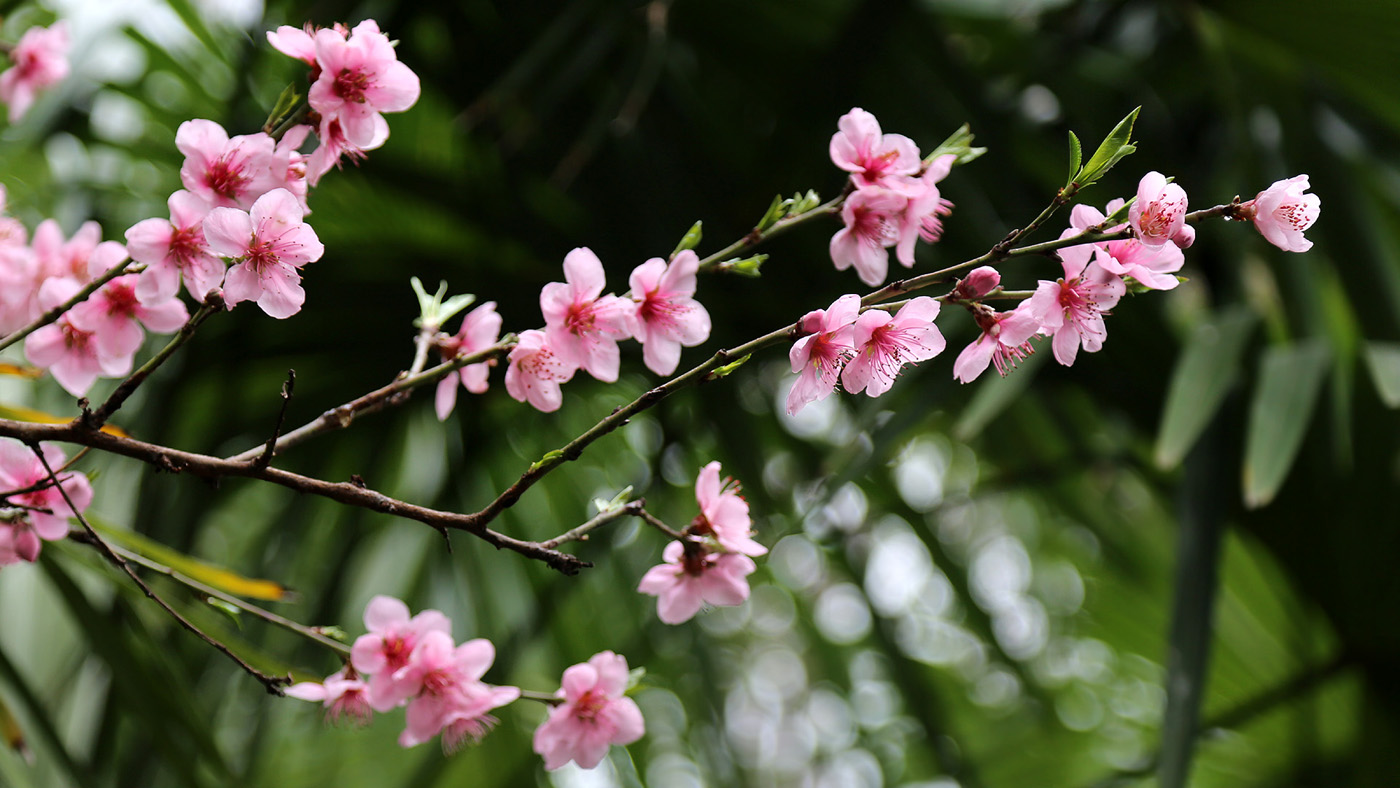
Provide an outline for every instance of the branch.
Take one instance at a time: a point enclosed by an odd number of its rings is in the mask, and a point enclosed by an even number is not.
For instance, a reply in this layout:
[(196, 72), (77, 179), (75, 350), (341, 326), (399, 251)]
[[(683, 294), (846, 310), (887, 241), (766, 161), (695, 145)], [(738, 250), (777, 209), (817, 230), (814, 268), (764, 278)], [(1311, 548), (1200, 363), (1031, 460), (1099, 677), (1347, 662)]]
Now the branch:
[(85, 531), (89, 539), (106, 558), (125, 572), (148, 598), (152, 599), (183, 627), (197, 636), (232, 660), (242, 669), (260, 681), (271, 695), (283, 695), (282, 686), (291, 682), (290, 677), (277, 677), (266, 674), (249, 664), (236, 654), (226, 645), (204, 632), (172, 607), (149, 587), (131, 567), (129, 563), (101, 538), (74, 504), (44, 456), (38, 441), (26, 440), (27, 445), (43, 466), (53, 484)]
[(574, 541), (585, 541), (591, 531), (626, 516), (646, 516), (644, 509), (645, 499), (636, 499), (616, 508), (603, 511), (588, 521), (558, 536), (539, 543), (542, 548), (552, 549), (561, 544)]
[(270, 463), (276, 447), (278, 438), (284, 424), (287, 410), (293, 392), (295, 381), (295, 371), (289, 368), (287, 378), (281, 390), (281, 396), (282, 402), (272, 436), (268, 441), (261, 455), (255, 459), (254, 463), (260, 467), (266, 468)]
[(700, 260), (698, 271), (705, 272), (717, 268), (721, 262), (739, 253), (747, 250), (774, 236), (817, 217), (839, 213), (847, 195), (843, 194), (825, 203), (799, 214), (785, 217), (777, 221), (766, 230), (761, 231), (756, 228), (739, 240), (720, 250)]

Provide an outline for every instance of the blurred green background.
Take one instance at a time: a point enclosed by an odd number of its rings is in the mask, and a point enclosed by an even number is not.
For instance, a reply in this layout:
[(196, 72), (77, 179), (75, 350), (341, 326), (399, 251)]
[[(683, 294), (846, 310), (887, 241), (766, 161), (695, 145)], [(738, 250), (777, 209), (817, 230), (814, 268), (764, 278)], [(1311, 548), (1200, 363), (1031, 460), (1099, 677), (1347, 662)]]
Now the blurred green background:
[[(637, 263), (669, 253), (691, 222), (704, 220), (704, 256), (748, 232), (776, 193), (843, 188), (826, 150), (838, 116), (859, 105), (927, 150), (965, 121), (990, 152), (944, 181), (955, 207), (941, 244), (920, 248), (919, 272), (971, 258), (1037, 214), (1064, 181), (1067, 128), (1091, 145), (1139, 104), (1138, 151), (1083, 197), (1091, 205), (1130, 195), (1143, 171), (1168, 173), (1204, 208), (1304, 172), (1324, 202), (1311, 253), (1288, 256), (1240, 225), (1202, 225), (1178, 290), (1123, 299), (1103, 350), (1064, 370), (1039, 354), (1010, 378), (955, 384), (950, 361), (975, 330), (965, 314), (944, 317), (949, 353), (908, 373), (884, 398), (834, 396), (790, 420), (780, 410), (791, 377), (783, 352), (759, 356), (728, 379), (671, 398), (548, 478), (497, 523), (508, 534), (545, 539), (590, 517), (589, 501), (631, 485), (663, 519), (681, 525), (694, 516), (693, 477), (712, 458), (742, 482), (766, 545), (750, 603), (668, 628), (633, 587), (664, 546), (654, 533), (621, 522), (576, 549), (598, 567), (571, 579), (458, 535), (450, 555), (429, 528), (234, 479), (215, 486), (102, 456), (83, 461), (97, 477), (96, 519), (299, 592), (276, 612), (359, 635), (364, 603), (381, 592), (448, 613), (457, 638), (489, 637), (499, 648), (489, 681), (553, 691), (563, 668), (611, 648), (649, 671), (637, 695), (649, 735), (592, 772), (545, 773), (529, 742), (544, 708), (517, 702), (481, 746), (446, 759), (433, 744), (400, 751), (398, 712), (359, 731), (324, 727), (314, 705), (277, 698), (181, 630), (80, 544), (50, 545), (40, 563), (0, 572), (0, 700), (33, 755), (0, 747), (0, 784), (16, 786), (763, 786), (957, 788), (1400, 785), (1400, 626), (1400, 483), (1400, 222), (1399, 4), (1383, 0), (1200, 3), (929, 0), (452, 2), (70, 3), (6, 5), (5, 41), (61, 12), (75, 29), (75, 75), (0, 136), (0, 175), (16, 217), (101, 220), (108, 238), (155, 214), (178, 183), (175, 127), (198, 116), (250, 133), (303, 66), (271, 50), (262, 33), (278, 25), (376, 19), (423, 81), (423, 97), (364, 164), (327, 176), (310, 200), (327, 255), (306, 270), (307, 308), (290, 321), (272, 321), (250, 306), (211, 321), (122, 413), (120, 423), (143, 439), (228, 455), (267, 438), (288, 368), (298, 375), (288, 421), (298, 424), (389, 380), (412, 358), (412, 275), (496, 301), (510, 331), (539, 325), (537, 293), (576, 245), (594, 249), (618, 292)], [(499, 377), (439, 425), (428, 394), (287, 453), (280, 466), (341, 481), (356, 473), (380, 491), (435, 507), (475, 511), (535, 460), (655, 383), (631, 344), (617, 385), (575, 379), (558, 414), (544, 416), (506, 397)], [(773, 241), (762, 279), (703, 278), (699, 295), (715, 319), (711, 343), (685, 354), (686, 363), (775, 328), (859, 285), (829, 264), (830, 220)], [(258, 665), (311, 679), (336, 669), (333, 653), (245, 616), (233, 619), (159, 577), (155, 587)], [(51, 382), (3, 381), (0, 402), (73, 414), (74, 403)], [(1011, 288), (1059, 275), (1049, 261), (1004, 265)]]

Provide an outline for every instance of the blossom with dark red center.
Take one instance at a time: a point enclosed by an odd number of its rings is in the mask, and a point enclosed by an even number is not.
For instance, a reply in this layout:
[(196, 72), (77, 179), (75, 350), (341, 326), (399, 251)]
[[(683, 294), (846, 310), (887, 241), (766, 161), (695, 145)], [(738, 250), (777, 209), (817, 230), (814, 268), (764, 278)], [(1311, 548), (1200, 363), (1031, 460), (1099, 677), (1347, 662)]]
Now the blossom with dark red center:
[(450, 633), (450, 620), (438, 610), (425, 610), (411, 618), (406, 604), (394, 597), (375, 596), (366, 607), (364, 620), (368, 633), (356, 639), (351, 652), (351, 664), (357, 672), (372, 676), (368, 688), (371, 705), (377, 710), (386, 711), (400, 704), (418, 690), (395, 678), (397, 673), (408, 665), (411, 654), (423, 637), (430, 632)]
[(562, 403), (561, 384), (570, 380), (577, 369), (576, 365), (565, 361), (554, 349), (549, 342), (545, 332), (533, 329), (522, 332), (517, 343), (508, 356), (508, 365), (505, 377), (505, 386), (510, 396), (520, 402), (527, 402), (543, 412), (556, 411)]
[(912, 176), (921, 169), (918, 147), (905, 135), (882, 133), (880, 125), (874, 115), (860, 108), (854, 108), (838, 120), (838, 132), (831, 139), (829, 150), (833, 163), (840, 168), (852, 173), (851, 180), (859, 188), (878, 185), (893, 188), (896, 180), (902, 176)]
[(682, 346), (695, 346), (707, 340), (711, 329), (710, 317), (706, 309), (694, 299), (699, 261), (693, 250), (683, 250), (668, 264), (660, 258), (653, 258), (634, 269), (629, 279), (632, 300), (636, 303), (631, 333), (643, 346), (644, 361), (648, 369), (660, 375), (670, 375), (678, 366)]
[(365, 20), (354, 28), (348, 38), (341, 32), (331, 29), (317, 30), (314, 39), (315, 59), (320, 71), (308, 94), (309, 105), (324, 119), (337, 119), (348, 144), (361, 150), (372, 148), (380, 126), (375, 122), (381, 112), (397, 112), (409, 109), (420, 96), (419, 78), (405, 65), (398, 61), (393, 45), (374, 20)]
[(940, 304), (932, 298), (918, 296), (906, 304), (893, 316), (884, 310), (870, 309), (859, 316), (853, 324), (854, 357), (846, 364), (841, 376), (842, 384), (849, 393), (865, 392), (868, 396), (876, 397), (889, 390), (904, 365), (931, 359), (943, 351), (946, 342), (933, 322), (939, 312)]
[(884, 188), (869, 187), (860, 189), (849, 196), (842, 207), (842, 219), (845, 226), (831, 238), (829, 249), (833, 262), (838, 271), (854, 266), (862, 282), (870, 286), (876, 286), (884, 282), (888, 271), (888, 248), (899, 243), (906, 210), (909, 204), (909, 197)]
[(245, 300), (254, 300), (268, 315), (279, 319), (289, 317), (299, 311), (306, 297), (300, 283), (299, 268), (320, 258), (325, 250), (312, 228), (304, 223), (301, 206), (294, 195), (279, 187), (260, 197), (248, 213), (232, 208), (214, 208), (204, 220), (204, 233), (213, 252), (238, 261), (227, 272), (224, 291), (225, 302), (230, 307)]
[(1188, 201), (1185, 191), (1177, 183), (1169, 183), (1164, 175), (1153, 170), (1142, 177), (1139, 184), (1136, 200), (1129, 210), (1129, 222), (1139, 240), (1144, 244), (1155, 247), (1171, 241), (1180, 247), (1188, 247), (1194, 239), (1194, 231), (1185, 226), (1185, 217)]
[(544, 757), (546, 770), (556, 770), (572, 760), (585, 770), (596, 767), (606, 755), (612, 744), (627, 745), (641, 738), (645, 731), (644, 720), (635, 702), (625, 696), (628, 682), (628, 666), (625, 658), (610, 651), (595, 654), (588, 662), (571, 666), (564, 672), (561, 689), (555, 695), (564, 701), (550, 709), (549, 718), (534, 733), (533, 750)]
[(521, 693), (517, 687), (487, 685), (480, 680), (494, 660), (494, 646), (487, 640), (475, 639), (454, 647), (451, 637), (444, 632), (434, 630), (426, 633), (415, 647), (407, 665), (395, 674), (397, 682), (410, 689), (412, 698), (406, 712), (406, 727), (399, 737), (400, 746), (411, 747), (428, 740), (440, 732), (444, 732), (443, 747), (450, 753), (468, 741), (481, 738), (496, 722), (487, 712), (517, 699)]
[(60, 21), (48, 28), (38, 27), (29, 28), (9, 53), (13, 66), (0, 75), (0, 100), (9, 105), (8, 118), (10, 123), (16, 123), (32, 104), (39, 91), (65, 78), (69, 71), (67, 56), (69, 41), (65, 22)]
[(790, 353), (791, 370), (799, 375), (786, 399), (786, 409), (789, 415), (794, 415), (809, 403), (828, 397), (834, 389), (843, 366), (854, 354), (852, 325), (859, 314), (860, 296), (848, 294), (839, 298), (826, 310), (815, 310), (807, 314), (801, 321), (802, 330), (810, 332), (795, 343)]
[(980, 303), (972, 307), (974, 318), (982, 331), (978, 338), (964, 349), (954, 363), (954, 377), (965, 384), (974, 380), (992, 363), (1003, 377), (1019, 363), (1035, 351), (1029, 340), (1040, 330), (1040, 322), (1026, 309), (1024, 302), (1013, 311), (999, 313)]
[(184, 189), (172, 194), (168, 200), (170, 219), (151, 218), (139, 222), (126, 231), (127, 248), (133, 260), (146, 264), (134, 290), (139, 300), (152, 303), (164, 301), (175, 296), (183, 279), (186, 289), (197, 301), (203, 302), (208, 293), (222, 284), (226, 267), (220, 259), (211, 252), (203, 231), (203, 221), (209, 210), (203, 200)]
[(629, 336), (635, 308), (629, 300), (612, 295), (601, 295), (605, 285), (605, 274), (601, 262), (591, 250), (581, 247), (568, 252), (563, 263), (566, 282), (547, 283), (541, 291), (540, 306), (546, 323), (545, 332), (550, 345), (563, 363), (583, 369), (597, 379), (606, 382), (616, 382), (619, 373), (620, 355), (617, 342)]
[(1127, 289), (1120, 277), (1104, 270), (1096, 261), (1102, 257), (1101, 253), (1082, 267), (1068, 260), (1064, 260), (1065, 277), (1053, 282), (1042, 280), (1033, 296), (1025, 302), (1025, 307), (1041, 324), (1041, 331), (1052, 336), (1052, 347), (1056, 360), (1063, 365), (1072, 365), (1081, 346), (1087, 352), (1098, 352), (1107, 334), (1103, 316), (1115, 306)]
[(1320, 214), (1320, 199), (1316, 194), (1304, 194), (1310, 187), (1307, 174), (1276, 182), (1239, 208), (1241, 216), (1252, 220), (1257, 230), (1271, 243), (1285, 251), (1304, 252), (1312, 247), (1312, 242), (1304, 237), (1304, 233), (1317, 219)]
[(229, 137), (224, 129), (213, 121), (198, 119), (183, 122), (177, 131), (176, 146), (186, 157), (181, 169), (181, 180), (186, 189), (202, 199), (211, 207), (236, 207), (246, 210), (265, 193), (283, 184), (286, 171), (277, 172), (274, 139), (265, 133)]
[(293, 684), (284, 691), (287, 696), (299, 699), (323, 703), (325, 707), (325, 718), (328, 724), (339, 724), (343, 722), (353, 727), (362, 727), (370, 721), (372, 714), (367, 683), (360, 678), (353, 667), (348, 666), (327, 677), (322, 683), (304, 682)]
[(746, 577), (757, 569), (754, 561), (748, 555), (710, 551), (695, 541), (671, 541), (663, 551), (663, 563), (648, 570), (641, 580), (637, 590), (641, 593), (658, 597), (658, 616), (662, 622), (674, 625), (688, 621), (706, 604), (721, 606), (737, 606), (748, 598), (750, 589)]

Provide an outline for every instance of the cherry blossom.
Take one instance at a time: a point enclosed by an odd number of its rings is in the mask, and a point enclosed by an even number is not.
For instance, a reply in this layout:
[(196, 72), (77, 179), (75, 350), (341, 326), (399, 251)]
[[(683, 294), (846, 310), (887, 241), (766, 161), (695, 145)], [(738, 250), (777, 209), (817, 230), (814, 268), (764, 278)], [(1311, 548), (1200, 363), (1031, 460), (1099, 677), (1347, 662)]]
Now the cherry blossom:
[(802, 329), (810, 333), (795, 343), (790, 353), (791, 370), (799, 375), (787, 397), (786, 408), (789, 415), (794, 415), (809, 403), (826, 398), (834, 389), (842, 367), (854, 353), (852, 325), (860, 311), (860, 296), (853, 294), (840, 296), (827, 310), (815, 310), (805, 315), (801, 322)]
[(138, 275), (132, 274), (114, 278), (86, 300), (73, 308), (68, 314), (73, 325), (94, 335), (100, 351), (112, 357), (130, 356), (138, 350), (144, 336), (142, 326), (155, 333), (170, 333), (179, 329), (189, 318), (188, 311), (182, 302), (173, 296), (162, 301), (145, 303), (140, 302), (137, 295)]
[(77, 512), (85, 511), (92, 501), (92, 487), (84, 474), (68, 471), (58, 473), (60, 488), (44, 482), (51, 478), (44, 462), (57, 473), (65, 461), (65, 455), (59, 447), (48, 443), (39, 444), (44, 460), (39, 460), (29, 448), (17, 441), (3, 440), (0, 444), (0, 492), (25, 489), (30, 491), (6, 496), (0, 506), (23, 507), (18, 518), (0, 525), (0, 565), (21, 560), (31, 562), (36, 560), (41, 549), (41, 542), (66, 538), (68, 531), (68, 520)]
[(124, 245), (114, 241), (101, 242), (102, 231), (99, 223), (92, 221), (85, 222), (71, 238), (65, 241), (60, 226), (53, 219), (46, 219), (37, 226), (31, 244), (38, 267), (37, 274), (41, 282), (51, 278), (66, 278), (80, 285), (85, 284), (128, 258)]
[(870, 309), (860, 315), (853, 324), (854, 357), (847, 363), (841, 375), (842, 384), (849, 393), (865, 392), (869, 397), (876, 397), (888, 391), (904, 365), (931, 359), (943, 351), (947, 343), (933, 322), (939, 312), (940, 304), (930, 297), (916, 297), (906, 304), (893, 316), (884, 310)]
[(1186, 193), (1177, 183), (1168, 183), (1165, 176), (1153, 170), (1142, 177), (1138, 187), (1136, 200), (1129, 210), (1129, 222), (1139, 240), (1145, 245), (1156, 247), (1171, 241), (1179, 247), (1189, 246), (1194, 237), (1194, 230), (1188, 232), (1184, 221), (1188, 202)]
[(936, 184), (948, 175), (956, 159), (953, 154), (946, 154), (934, 160), (917, 179), (911, 179), (911, 187), (905, 190), (909, 198), (899, 223), (895, 257), (907, 268), (914, 264), (914, 246), (918, 238), (933, 244), (941, 238), (943, 227), (941, 217), (950, 214), (954, 204), (942, 197)]
[[(456, 335), (440, 340), (438, 346), (444, 361), (484, 350), (497, 342), (503, 319), (495, 310), (496, 302), (488, 302), (475, 308), (464, 317), (460, 330)], [(494, 365), (495, 359), (467, 365), (450, 373), (439, 382), (436, 390), (435, 407), (439, 420), (445, 420), (454, 408), (459, 384), (475, 395), (487, 391), (489, 368)]]
[(759, 556), (767, 553), (767, 548), (752, 539), (751, 522), (748, 503), (739, 493), (740, 485), (731, 478), (720, 479), (720, 462), (714, 461), (704, 466), (697, 476), (695, 492), (701, 515), (687, 528), (690, 533), (713, 536), (717, 543), (725, 550), (750, 556)]
[[(1149, 289), (1165, 290), (1177, 287), (1181, 281), (1173, 274), (1184, 265), (1184, 255), (1176, 244), (1148, 245), (1135, 237), (1121, 240), (1072, 246), (1059, 250), (1067, 269), (1083, 271), (1092, 258), (1106, 271), (1119, 276), (1128, 276)], [(1091, 206), (1078, 205), (1071, 211), (1071, 228), (1061, 233), (1061, 239), (1069, 238), (1102, 224), (1107, 217)], [(1115, 199), (1106, 206), (1107, 215), (1111, 215), (1123, 205), (1122, 199)], [(1109, 233), (1121, 230), (1125, 224), (1105, 229)]]
[(533, 329), (522, 332), (517, 343), (508, 356), (508, 365), (505, 377), (505, 386), (510, 396), (520, 402), (528, 402), (542, 412), (552, 412), (558, 409), (562, 403), (561, 384), (570, 380), (578, 366), (567, 362), (554, 350), (543, 331)]
[(517, 687), (487, 685), (480, 680), (495, 659), (494, 646), (487, 640), (475, 639), (454, 647), (451, 637), (445, 632), (435, 630), (425, 633), (414, 649), (407, 666), (397, 673), (396, 681), (413, 689), (406, 713), (406, 728), (399, 737), (400, 746), (413, 747), (443, 732), (443, 749), (450, 753), (469, 741), (480, 740), (496, 722), (487, 712), (517, 699), (521, 694)]
[(1029, 341), (1040, 330), (1040, 322), (1023, 305), (1009, 312), (998, 313), (980, 303), (973, 308), (974, 318), (983, 332), (961, 352), (954, 364), (954, 377), (964, 383), (968, 383), (980, 376), (989, 364), (993, 364), (1002, 376), (1035, 351)]
[(839, 131), (832, 137), (829, 148), (831, 159), (836, 166), (852, 173), (852, 182), (859, 188), (874, 186), (891, 187), (898, 176), (911, 176), (918, 172), (922, 164), (917, 146), (907, 137), (897, 134), (882, 134), (880, 125), (874, 115), (860, 108), (854, 108), (838, 120)]
[(1026, 310), (1041, 323), (1042, 331), (1051, 335), (1054, 356), (1059, 363), (1066, 366), (1072, 365), (1081, 346), (1087, 352), (1097, 352), (1102, 346), (1106, 333), (1103, 315), (1117, 304), (1127, 288), (1120, 277), (1106, 271), (1094, 260), (1080, 266), (1065, 260), (1063, 265), (1065, 277), (1053, 282), (1042, 280), (1033, 296), (1025, 302)]
[(296, 197), (305, 215), (311, 212), (307, 202), (307, 197), (310, 185), (308, 177), (309, 156), (298, 152), (312, 130), (311, 125), (299, 124), (288, 129), (277, 143), (274, 149), (273, 175), (278, 179), (276, 186), (287, 190)]
[(314, 187), (330, 169), (339, 167), (342, 158), (347, 158), (354, 164), (365, 157), (365, 152), (381, 147), (389, 137), (389, 126), (382, 116), (375, 114), (371, 120), (374, 130), (369, 142), (361, 145), (354, 144), (346, 137), (340, 118), (335, 116), (322, 117), (318, 127), (319, 146), (305, 159), (307, 183)]
[(636, 303), (631, 332), (643, 346), (644, 361), (648, 369), (659, 375), (671, 375), (678, 366), (682, 346), (695, 346), (707, 340), (711, 329), (711, 321), (707, 310), (694, 299), (699, 261), (693, 250), (683, 250), (668, 264), (660, 258), (652, 258), (634, 269), (629, 279), (632, 300)]
[(970, 272), (967, 276), (959, 281), (950, 295), (955, 300), (975, 300), (983, 298), (997, 288), (1000, 284), (1000, 274), (996, 269), (990, 266), (982, 266)]
[(597, 379), (606, 382), (615, 382), (619, 376), (620, 356), (617, 341), (630, 336), (629, 325), (633, 319), (635, 308), (629, 300), (612, 295), (601, 296), (606, 283), (602, 263), (591, 250), (581, 247), (568, 252), (563, 264), (566, 281), (546, 284), (541, 293), (540, 304), (546, 323), (545, 332), (551, 346), (563, 362), (583, 369)]
[(280, 319), (288, 317), (299, 311), (306, 297), (297, 268), (321, 258), (324, 248), (312, 228), (304, 223), (301, 207), (294, 195), (279, 187), (259, 197), (248, 213), (232, 208), (214, 208), (204, 220), (204, 232), (210, 248), (218, 254), (238, 261), (227, 271), (223, 297), (229, 307), (246, 300), (253, 300), (270, 316)]
[(12, 125), (21, 118), (32, 104), (38, 92), (65, 78), (69, 71), (67, 56), (69, 41), (66, 24), (60, 21), (48, 28), (34, 27), (27, 30), (8, 55), (15, 65), (0, 74), (0, 100), (9, 105), (8, 118)]
[(336, 724), (344, 721), (353, 726), (359, 727), (367, 724), (372, 716), (367, 683), (358, 677), (353, 667), (347, 666), (326, 678), (322, 683), (300, 682), (286, 688), (285, 694), (293, 698), (324, 703), (325, 715), (327, 723)]
[(740, 604), (749, 597), (749, 588), (746, 577), (757, 569), (754, 561), (746, 555), (734, 553), (719, 553), (708, 551), (699, 543), (671, 541), (663, 551), (663, 563), (648, 570), (641, 580), (637, 590), (641, 593), (658, 597), (658, 616), (662, 622), (673, 625), (689, 621), (706, 603), (718, 606), (732, 606)]
[[(25, 338), (25, 354), (30, 363), (47, 370), (62, 387), (75, 397), (83, 397), (99, 376), (120, 377), (131, 371), (132, 354), (114, 355), (108, 351), (107, 343), (99, 340), (93, 328), (71, 310), (52, 323), (36, 330)], [(44, 312), (65, 302), (77, 294), (81, 287), (71, 279), (55, 278), (44, 282), (38, 292), (38, 305)]]
[(352, 146), (364, 150), (372, 147), (379, 128), (374, 119), (381, 113), (407, 110), (417, 101), (420, 91), (419, 79), (409, 68), (398, 60), (393, 46), (374, 20), (365, 20), (355, 27), (348, 38), (342, 33), (332, 29), (322, 29), (315, 32), (315, 56), (320, 72), (308, 95), (309, 104), (321, 117), (338, 119), (345, 138)]
[[(905, 224), (904, 217), (910, 198), (893, 191), (877, 187), (859, 189), (847, 198), (842, 208), (843, 228), (832, 237), (829, 247), (830, 254), (837, 270), (846, 270), (854, 265), (861, 281), (870, 286), (877, 286), (885, 281), (888, 269), (888, 248), (899, 243), (902, 237), (901, 229)], [(912, 265), (912, 239), (909, 258)]]
[(381, 595), (374, 597), (366, 607), (364, 621), (368, 633), (357, 638), (351, 650), (351, 666), (360, 673), (372, 675), (368, 687), (370, 705), (378, 711), (389, 711), (418, 690), (397, 679), (397, 674), (408, 665), (412, 652), (429, 632), (450, 633), (450, 620), (438, 610), (425, 610), (410, 618), (408, 606), (396, 598)]
[(625, 658), (610, 651), (605, 651), (593, 656), (588, 662), (573, 665), (564, 672), (561, 689), (555, 694), (564, 701), (550, 710), (548, 719), (534, 733), (533, 750), (544, 757), (546, 770), (556, 770), (572, 760), (585, 770), (596, 767), (606, 755), (612, 744), (627, 745), (641, 738), (645, 731), (644, 720), (635, 702), (624, 696), (628, 681), (628, 666)]
[(1320, 198), (1314, 194), (1304, 194), (1310, 187), (1308, 175), (1304, 174), (1276, 182), (1253, 199), (1240, 206), (1241, 214), (1253, 221), (1256, 228), (1269, 242), (1285, 251), (1294, 252), (1304, 252), (1310, 249), (1314, 243), (1304, 237), (1304, 232), (1314, 224), (1320, 214)]
[(172, 194), (167, 201), (170, 213), (170, 220), (155, 218), (143, 220), (126, 231), (127, 248), (132, 259), (146, 265), (136, 285), (136, 296), (144, 302), (159, 302), (176, 296), (182, 279), (186, 289), (197, 301), (203, 302), (208, 293), (221, 285), (226, 270), (223, 262), (211, 252), (203, 231), (203, 221), (209, 210), (205, 201), (187, 191), (181, 190)]
[(176, 133), (176, 147), (186, 157), (180, 173), (184, 187), (213, 207), (239, 208), (246, 210), (266, 192), (285, 184), (285, 164), (279, 170), (274, 139), (265, 133), (229, 137), (221, 125), (209, 120), (197, 119), (183, 122)]

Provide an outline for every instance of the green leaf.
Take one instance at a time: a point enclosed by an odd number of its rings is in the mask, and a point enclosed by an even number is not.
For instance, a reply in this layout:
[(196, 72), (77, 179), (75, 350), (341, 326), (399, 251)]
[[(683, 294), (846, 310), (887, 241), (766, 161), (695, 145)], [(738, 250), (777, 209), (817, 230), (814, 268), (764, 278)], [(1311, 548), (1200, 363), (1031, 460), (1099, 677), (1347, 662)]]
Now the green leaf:
[(761, 274), (761, 267), (768, 257), (768, 254), (760, 254), (745, 258), (735, 258), (721, 262), (715, 267), (719, 272), (735, 274), (749, 278), (759, 278)]
[(1400, 343), (1369, 342), (1365, 344), (1364, 355), (1372, 378), (1382, 402), (1390, 409), (1400, 408)]
[(986, 153), (987, 148), (970, 146), (974, 138), (969, 125), (965, 123), (956, 130), (933, 150), (924, 160), (925, 165), (930, 164), (940, 156), (951, 154), (956, 156), (954, 163), (959, 166), (966, 164), (978, 158)]
[(270, 132), (283, 124), (290, 116), (297, 106), (301, 98), (292, 84), (288, 84), (279, 95), (263, 127), (266, 131)]
[(1131, 112), (1112, 130), (1074, 180), (1078, 182), (1081, 188), (1091, 185), (1099, 180), (1119, 161), (1137, 150), (1131, 142), (1131, 136), (1135, 122), (1141, 107), (1137, 107)]
[(1080, 170), (1082, 163), (1082, 148), (1079, 140), (1072, 130), (1068, 132), (1070, 151), (1070, 165), (1065, 186), (1067, 188), (1073, 183)]
[(732, 373), (749, 360), (752, 354), (747, 354), (742, 357), (730, 363), (717, 368), (708, 373), (704, 379), (707, 381), (725, 377)]
[(528, 471), (532, 473), (541, 468), (564, 456), (563, 451), (556, 449), (548, 452), (532, 465)]
[(89, 522), (103, 538), (140, 556), (221, 591), (237, 596), (268, 601), (295, 602), (297, 593), (272, 580), (245, 577), (224, 567), (191, 557), (136, 532), (119, 529), (89, 514)]
[(776, 195), (768, 209), (758, 223), (755, 229), (761, 232), (765, 231), (786, 215), (788, 206), (791, 204), (789, 200), (784, 199), (781, 195)]
[(1250, 411), (1242, 480), (1245, 505), (1250, 508), (1259, 508), (1273, 500), (1293, 463), (1301, 446), (1331, 360), (1331, 354), (1323, 340), (1309, 340), (1294, 346), (1270, 347), (1261, 358), (1259, 378)]
[(1255, 315), (1243, 307), (1234, 307), (1223, 312), (1194, 331), (1174, 370), (1168, 391), (1154, 453), (1156, 464), (1163, 469), (1175, 468), (1190, 449), (1223, 401), (1238, 372), (1240, 359), (1256, 321)]
[(684, 235), (670, 256), (672, 259), (682, 251), (694, 249), (700, 242), (702, 238), (702, 221), (696, 221)]

